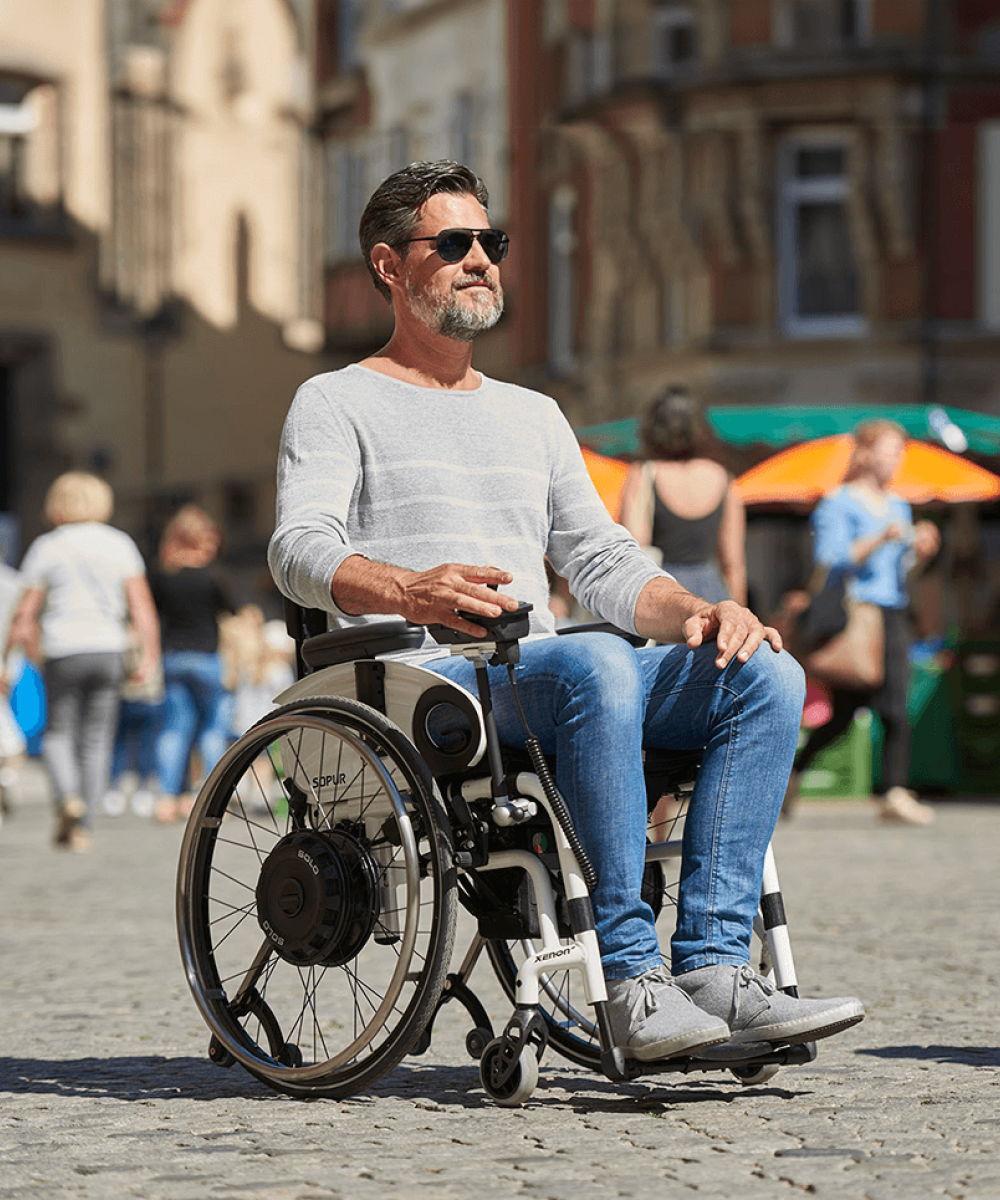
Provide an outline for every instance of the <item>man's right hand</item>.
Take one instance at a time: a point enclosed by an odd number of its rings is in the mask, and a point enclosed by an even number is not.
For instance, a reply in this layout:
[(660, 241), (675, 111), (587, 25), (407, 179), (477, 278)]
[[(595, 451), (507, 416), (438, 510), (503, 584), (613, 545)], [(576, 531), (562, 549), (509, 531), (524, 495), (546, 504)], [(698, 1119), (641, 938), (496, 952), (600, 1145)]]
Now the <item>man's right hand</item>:
[(478, 567), (450, 562), (424, 572), (402, 572), (398, 584), (401, 596), (399, 614), (417, 624), (439, 624), (476, 636), (486, 636), (486, 629), (459, 616), (457, 610), (492, 618), (506, 611), (514, 611), (519, 603), (515, 598), (493, 591), (489, 585), (510, 584), (513, 578), (510, 573), (491, 566)]
[(476, 637), (486, 637), (486, 629), (458, 615), (458, 610), (487, 617), (497, 617), (504, 611), (514, 611), (519, 603), (515, 598), (492, 590), (491, 585), (496, 587), (512, 583), (513, 575), (496, 567), (450, 563), (420, 572), (370, 561), (359, 556), (353, 556), (343, 562), (334, 575), (330, 590), (334, 601), (343, 611), (351, 614), (382, 613), (399, 615), (416, 624), (440, 624)]

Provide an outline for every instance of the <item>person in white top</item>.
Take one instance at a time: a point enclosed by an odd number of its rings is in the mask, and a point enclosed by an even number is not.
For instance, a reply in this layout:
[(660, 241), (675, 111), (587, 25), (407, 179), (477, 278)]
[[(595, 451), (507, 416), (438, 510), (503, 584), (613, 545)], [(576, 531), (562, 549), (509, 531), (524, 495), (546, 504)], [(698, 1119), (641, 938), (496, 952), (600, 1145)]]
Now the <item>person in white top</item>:
[(126, 656), (133, 633), (138, 647), (138, 661), (130, 677), (140, 683), (154, 671), (159, 654), (159, 627), (140, 552), (130, 536), (107, 524), (113, 509), (113, 492), (105, 481), (84, 472), (69, 472), (56, 479), (47, 492), (43, 511), (53, 529), (32, 542), (20, 567), (24, 588), (11, 622), (6, 649), (21, 646), (29, 657), (42, 663), (48, 714), (41, 753), (52, 779), (56, 814), (55, 845), (74, 850), (87, 850), (93, 813), (107, 786), (122, 683), (127, 675)]

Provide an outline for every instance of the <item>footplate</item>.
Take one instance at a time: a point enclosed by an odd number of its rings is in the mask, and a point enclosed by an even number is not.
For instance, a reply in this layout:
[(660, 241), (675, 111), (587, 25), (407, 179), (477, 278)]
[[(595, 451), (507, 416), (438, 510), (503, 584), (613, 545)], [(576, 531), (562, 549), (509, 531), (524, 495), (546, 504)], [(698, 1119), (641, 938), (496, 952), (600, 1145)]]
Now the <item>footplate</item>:
[[(814, 1060), (817, 1055), (816, 1042), (808, 1042), (777, 1047), (765, 1042), (738, 1044), (729, 1043), (706, 1049), (695, 1055), (647, 1061), (624, 1057), (621, 1066), (621, 1074), (613, 1074), (605, 1068), (608, 1078), (633, 1080), (642, 1076), (665, 1073), (687, 1073), (726, 1070), (745, 1072), (751, 1069), (805, 1064)], [(609, 1063), (613, 1070), (619, 1065)]]

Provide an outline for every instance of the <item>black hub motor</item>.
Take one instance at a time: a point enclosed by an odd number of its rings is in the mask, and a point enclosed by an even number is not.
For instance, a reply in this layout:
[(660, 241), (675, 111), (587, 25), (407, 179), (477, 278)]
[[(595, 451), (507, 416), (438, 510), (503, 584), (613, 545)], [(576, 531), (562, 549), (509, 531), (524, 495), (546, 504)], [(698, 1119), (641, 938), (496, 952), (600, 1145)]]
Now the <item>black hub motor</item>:
[(379, 917), (379, 867), (357, 836), (341, 827), (322, 832), (296, 830), (280, 840), (263, 863), (256, 890), (257, 920), (280, 958), (299, 966), (340, 966), (356, 956), (372, 934)]

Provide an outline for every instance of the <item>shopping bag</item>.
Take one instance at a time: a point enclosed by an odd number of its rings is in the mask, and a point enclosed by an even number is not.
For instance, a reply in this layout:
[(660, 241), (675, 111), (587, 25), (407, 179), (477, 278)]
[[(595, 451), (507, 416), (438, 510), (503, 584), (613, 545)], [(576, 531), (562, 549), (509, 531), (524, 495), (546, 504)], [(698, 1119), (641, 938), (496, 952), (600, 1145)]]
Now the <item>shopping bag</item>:
[(879, 688), (884, 680), (885, 631), (882, 611), (879, 606), (847, 597), (846, 602), (847, 620), (843, 630), (803, 657), (802, 664), (806, 672), (832, 688), (851, 691), (870, 692)]
[(801, 655), (807, 654), (845, 630), (848, 620), (846, 581), (844, 573), (839, 573), (831, 579), (828, 575), (823, 585), (813, 595), (807, 608), (799, 614), (795, 624), (795, 643), (797, 652)]

